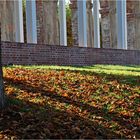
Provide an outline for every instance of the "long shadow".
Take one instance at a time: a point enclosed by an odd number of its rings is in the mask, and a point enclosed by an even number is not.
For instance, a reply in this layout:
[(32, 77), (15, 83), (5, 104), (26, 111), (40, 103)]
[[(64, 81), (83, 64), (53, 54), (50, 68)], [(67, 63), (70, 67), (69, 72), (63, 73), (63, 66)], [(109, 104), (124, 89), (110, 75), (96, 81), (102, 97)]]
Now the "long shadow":
[[(4, 117), (0, 122), (0, 132), (5, 135), (9, 138), (28, 139), (102, 139), (125, 138), (125, 136), (117, 134), (113, 132), (109, 129), (104, 127), (100, 124), (100, 125), (95, 122), (92, 121), (81, 117), (73, 113), (69, 113), (65, 111), (57, 110), (53, 107), (47, 104), (44, 106), (39, 106), (38, 104), (30, 103), (29, 102), (17, 99), (11, 98), (13, 105), (11, 104), (9, 108), (4, 111), (0, 111), (0, 118)], [(26, 107), (26, 112), (25, 110)]]
[(113, 74), (109, 74), (102, 72), (99, 73), (91, 71), (82, 70), (78, 70), (64, 69), (49, 69), (51, 70), (60, 71), (64, 70), (65, 71), (79, 73), (83, 75), (89, 75), (91, 76), (96, 75), (98, 77), (102, 77), (106, 79), (108, 81), (112, 81), (116, 80), (121, 84), (126, 84), (132, 86), (140, 86), (140, 76), (126, 75)]
[[(116, 74), (109, 74), (102, 72), (99, 73), (94, 71), (80, 70), (62, 69), (64, 68), (60, 69), (49, 68), (49, 70), (62, 71), (62, 70), (70, 72), (75, 72), (76, 74), (76, 72), (81, 74), (84, 75), (89, 75), (91, 76), (96, 75), (96, 76), (105, 78), (107, 81), (114, 81), (114, 79), (116, 80), (121, 84), (126, 84), (132, 86), (140, 86), (140, 76), (130, 75), (126, 75), (120, 74), (122, 75)], [(87, 68), (90, 69), (90, 68), (87, 67), (89, 66), (82, 66), (84, 67), (79, 66), (81, 67), (76, 66), (76, 67), (73, 66), (73, 68)], [(132, 65), (128, 66), (129, 68), (130, 66), (136, 68), (139, 66), (135, 66)], [(101, 70), (102, 69), (110, 70), (111, 69), (103, 68), (101, 66)], [(14, 68), (14, 66), (11, 67)], [(139, 70), (138, 71), (139, 73)]]
[(49, 97), (54, 100), (59, 101), (61, 103), (66, 103), (71, 104), (82, 109), (82, 111), (87, 110), (91, 114), (102, 117), (106, 120), (108, 121), (112, 120), (118, 123), (120, 126), (129, 130), (133, 129), (132, 128), (129, 124), (129, 126), (127, 125), (131, 122), (128, 121), (132, 119), (125, 116), (119, 114), (115, 112), (109, 112), (103, 109), (104, 108), (99, 108), (91, 106), (90, 105), (86, 103), (82, 103), (82, 102), (76, 100), (76, 101), (70, 98), (66, 97), (64, 97), (55, 93), (49, 91), (43, 90), (43, 86), (41, 87), (34, 87), (28, 84), (24, 81), (16, 81), (12, 79), (5, 78), (5, 80), (8, 84), (13, 85), (13, 86), (17, 84), (17, 87), (29, 93), (32, 92), (34, 94), (38, 93), (37, 92), (41, 93), (41, 96), (45, 96)]
[(127, 65), (124, 67), (129, 67), (136, 68), (140, 68), (140, 65)]
[[(78, 66), (72, 66), (72, 68), (83, 68), (84, 69), (95, 70), (93, 69), (97, 70), (95, 69), (106, 70), (115, 70), (122, 71), (135, 72), (140, 72), (140, 70), (135, 69), (131, 69), (132, 68), (140, 68), (140, 66), (136, 66), (130, 65), (127, 66), (127, 65), (124, 67), (130, 68), (130, 69), (120, 68), (115, 67), (113, 68), (114, 67), (108, 68), (110, 67), (104, 67), (96, 65), (97, 66), (92, 65), (94, 66), (82, 66), (76, 67)], [(115, 65), (114, 64), (114, 66), (115, 66)]]
[[(95, 68), (96, 69), (109, 70), (113, 70), (126, 71), (136, 72), (140, 72), (140, 70), (134, 69), (130, 69), (130, 68), (140, 68), (140, 66), (128, 65), (124, 66), (128, 68), (129, 68), (129, 69), (126, 69), (122, 67), (122, 68), (113, 67), (115, 68), (111, 67), (112, 68), (106, 67), (102, 67), (97, 65), (95, 66), (84, 66), (81, 68), (91, 69)], [(115, 66), (115, 65), (114, 64), (114, 66)], [(76, 68), (76, 67), (75, 66), (75, 68)]]
[[(123, 71), (136, 72), (140, 72), (140, 70), (132, 69), (125, 69), (121, 68), (123, 69), (119, 68), (113, 68), (109, 69), (111, 68), (106, 68), (98, 66), (97, 68), (104, 70), (114, 70)], [(86, 67), (85, 66), (85, 68), (86, 68)], [(92, 68), (91, 67), (91, 69), (92, 69)]]

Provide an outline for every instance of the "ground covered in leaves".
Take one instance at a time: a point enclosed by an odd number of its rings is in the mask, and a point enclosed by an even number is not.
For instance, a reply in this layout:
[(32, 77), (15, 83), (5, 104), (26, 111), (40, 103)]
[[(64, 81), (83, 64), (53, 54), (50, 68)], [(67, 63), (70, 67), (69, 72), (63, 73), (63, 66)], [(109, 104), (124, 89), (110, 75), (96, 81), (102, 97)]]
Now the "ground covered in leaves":
[(34, 139), (36, 138), (41, 139), (45, 138), (72, 139), (87, 139), (91, 138), (97, 139), (108, 138), (140, 138), (140, 67), (136, 66), (109, 66), (98, 65), (91, 67), (58, 67), (40, 66), (36, 67), (34, 66), (28, 67), (16, 66), (4, 68), (4, 76), (5, 90), (7, 94), (9, 105), (6, 109), (0, 111), (0, 139), (7, 138), (30, 138)]

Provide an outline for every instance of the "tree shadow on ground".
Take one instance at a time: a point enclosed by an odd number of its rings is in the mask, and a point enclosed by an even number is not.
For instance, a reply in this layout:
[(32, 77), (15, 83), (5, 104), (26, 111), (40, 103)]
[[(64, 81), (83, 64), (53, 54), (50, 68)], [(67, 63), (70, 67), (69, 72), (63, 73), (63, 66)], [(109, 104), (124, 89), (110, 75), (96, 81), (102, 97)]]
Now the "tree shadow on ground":
[(63, 69), (51, 69), (49, 70), (61, 71), (65, 71), (79, 73), (83, 75), (87, 75), (91, 76), (95, 75), (99, 77), (101, 77), (108, 81), (112, 81), (117, 80), (118, 82), (118, 83), (122, 84), (126, 84), (132, 86), (140, 86), (140, 76), (131, 75), (113, 74), (108, 74), (104, 72), (100, 72), (100, 73), (94, 71), (80, 70)]
[[(139, 68), (135, 66), (131, 66), (131, 67), (130, 69), (130, 67), (130, 66), (125, 66), (125, 67), (129, 68), (129, 69), (121, 68), (113, 67), (115, 68), (110, 68), (106, 67), (96, 66), (96, 68), (104, 70), (115, 70), (120, 71), (124, 71), (128, 72), (126, 71), (131, 72), (140, 72), (140, 70), (135, 69), (134, 68)], [(82, 67), (84, 68), (93, 69), (93, 67)], [(131, 68), (133, 68), (132, 70)]]
[[(105, 127), (101, 124), (97, 124), (99, 123), (93, 120), (92, 121), (88, 118), (86, 118), (82, 117), (77, 114), (71, 112), (71, 113), (65, 111), (59, 110), (47, 104), (44, 106), (40, 106), (37, 104), (30, 103), (27, 101), (20, 101), (19, 99), (15, 99), (19, 102), (23, 102), (22, 104), (27, 106), (27, 110), (29, 110), (27, 113), (31, 115), (29, 115), (25, 115), (23, 119), (22, 116), (20, 121), (17, 125), (13, 123), (14, 119), (18, 122), (17, 118), (15, 116), (10, 119), (9, 118), (11, 117), (11, 113), (9, 113), (9, 117), (7, 117), (7, 121), (5, 118), (7, 125), (4, 124), (0, 126), (4, 126), (5, 128), (1, 128), (1, 130), (5, 129), (5, 131), (9, 130), (9, 125), (12, 130), (14, 127), (14, 132), (18, 138), (40, 138), (41, 135), (43, 139), (44, 138), (75, 138), (73, 139), (80, 138), (113, 138), (126, 138), (126, 136), (122, 134), (118, 134), (107, 127)], [(89, 105), (89, 104), (81, 102), (77, 100), (74, 100), (70, 98), (59, 95), (50, 91), (43, 90), (43, 86), (37, 87), (30, 85), (24, 81), (18, 81), (18, 82), (13, 79), (7, 78), (5, 78), (6, 83), (15, 86), (16, 84), (18, 88), (28, 93), (35, 94), (39, 92), (43, 97), (47, 96), (48, 97), (55, 101), (59, 101), (61, 103), (66, 103), (71, 104), (82, 109), (82, 111), (86, 110), (92, 114), (102, 118), (106, 121), (108, 121), (113, 120), (113, 121), (118, 123), (122, 128), (127, 129), (131, 131), (133, 129), (129, 123), (129, 119), (131, 120), (131, 118), (125, 118), (127, 117), (114, 112), (109, 112), (105, 110), (102, 108), (97, 108)], [(30, 114), (30, 110), (35, 110), (31, 113), (33, 114)], [(37, 108), (42, 108), (41, 107), (45, 109), (39, 109)], [(31, 132), (32, 133), (34, 134), (30, 136)], [(10, 133), (9, 131), (4, 133)], [(14, 111), (17, 112), (17, 110)], [(32, 117), (27, 117), (30, 116)], [(41, 116), (41, 121), (40, 119)]]
[(104, 127), (103, 127), (101, 123), (100, 125), (95, 122), (81, 117), (73, 113), (69, 113), (65, 111), (59, 110), (57, 110), (51, 106), (47, 104), (44, 106), (40, 106), (37, 104), (32, 103), (25, 101), (17, 99), (14, 99), (13, 97), (9, 99), (14, 103), (12, 103), (9, 108), (0, 112), (0, 116), (1, 120), (0, 123), (0, 131), (1, 133), (9, 138), (30, 139), (42, 139), (46, 138), (53, 139), (94, 139), (113, 138), (125, 138), (124, 136), (120, 135), (117, 134)]

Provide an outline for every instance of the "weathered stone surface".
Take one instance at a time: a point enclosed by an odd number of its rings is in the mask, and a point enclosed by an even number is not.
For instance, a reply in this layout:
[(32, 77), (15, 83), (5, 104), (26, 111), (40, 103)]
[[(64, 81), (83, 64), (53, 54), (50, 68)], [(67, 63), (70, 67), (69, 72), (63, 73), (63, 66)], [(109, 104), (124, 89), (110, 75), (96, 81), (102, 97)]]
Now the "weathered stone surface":
[(40, 0), (36, 2), (37, 6), (37, 20), (38, 36), (38, 43), (41, 43), (53, 45), (57, 45), (61, 44), (59, 42), (60, 39), (59, 38), (59, 20), (57, 10), (58, 9), (57, 6), (57, 1), (59, 0), (52, 0), (54, 1), (46, 0)]
[(77, 0), (70, 0), (71, 2), (70, 6), (72, 14), (72, 20), (71, 18), (72, 24), (72, 29), (73, 43), (74, 46), (78, 46), (78, 17), (77, 4)]
[(1, 23), (2, 33), (1, 38), (2, 36), (2, 41), (10, 41), (14, 42), (15, 40), (15, 27), (14, 12), (14, 8), (15, 10), (14, 5), (14, 1), (4, 0), (5, 1), (0, 1), (0, 17)]
[(136, 34), (135, 23), (136, 25), (135, 18), (135, 8), (137, 1), (127, 0), (127, 35), (128, 45), (128, 49), (136, 49)]
[[(101, 15), (101, 19), (102, 35), (102, 47), (105, 48), (117, 48), (117, 32), (116, 15), (116, 0), (100, 0), (101, 9), (100, 11)], [(127, 0), (127, 23), (128, 45), (128, 49), (140, 49), (140, 30), (139, 32), (140, 24), (140, 1), (137, 1)]]
[[(92, 5), (91, 0), (87, 0), (87, 5), (86, 3), (87, 7), (87, 46), (89, 47), (93, 47), (94, 45), (94, 31), (93, 20), (92, 9)], [(72, 29), (73, 41), (73, 45), (76, 46), (78, 45), (78, 17), (77, 0), (70, 0), (71, 2), (70, 6), (72, 14)]]
[(90, 47), (94, 47), (94, 26), (93, 23), (94, 25), (93, 18), (92, 10), (93, 4), (92, 6), (91, 0), (87, 0), (87, 46)]
[(134, 28), (135, 32), (135, 48), (133, 49), (140, 49), (140, 29), (139, 31), (140, 27), (140, 1), (136, 1), (135, 4), (135, 10), (134, 8), (135, 12), (135, 21), (134, 19), (135, 24)]
[(114, 1), (110, 1), (109, 4), (110, 10), (109, 11), (110, 25), (110, 44), (111, 48), (117, 48), (117, 29), (116, 14), (116, 1), (112, 0)]
[(102, 29), (101, 27), (102, 31), (101, 30), (102, 34), (101, 32), (102, 35), (102, 47), (105, 48), (110, 48), (111, 45), (110, 44), (111, 40), (110, 42), (110, 20), (109, 16), (106, 16), (102, 18), (101, 25)]
[(101, 32), (102, 36), (102, 47), (105, 48), (117, 48), (117, 37), (116, 22), (116, 1), (112, 0), (108, 1), (110, 0), (102, 0), (100, 1), (101, 9), (100, 11), (101, 15), (101, 24), (102, 34)]
[[(57, 4), (58, 0), (36, 0), (37, 16), (37, 37), (38, 43), (45, 44), (56, 45), (60, 45), (59, 26), (58, 11)], [(101, 8), (100, 10), (101, 16), (101, 21), (102, 47), (105, 48), (117, 48), (117, 34), (116, 13), (116, 0), (100, 0), (100, 4)], [(128, 49), (140, 49), (140, 30), (139, 32), (140, 26), (140, 1), (136, 0), (127, 0), (127, 21), (128, 27), (127, 25), (128, 41)], [(9, 41), (13, 42), (16, 40), (15, 37), (15, 8), (14, 1), (12, 0), (3, 0), (5, 1), (0, 1), (0, 19), (2, 23), (2, 40), (5, 41)], [(94, 21), (92, 14), (92, 7), (91, 0), (86, 0), (87, 2), (87, 46), (90, 47), (94, 47), (94, 31), (93, 27)], [(77, 4), (77, 0), (71, 0), (70, 9), (71, 7), (72, 15), (72, 25), (73, 41), (73, 45), (76, 46), (78, 45), (78, 21)]]

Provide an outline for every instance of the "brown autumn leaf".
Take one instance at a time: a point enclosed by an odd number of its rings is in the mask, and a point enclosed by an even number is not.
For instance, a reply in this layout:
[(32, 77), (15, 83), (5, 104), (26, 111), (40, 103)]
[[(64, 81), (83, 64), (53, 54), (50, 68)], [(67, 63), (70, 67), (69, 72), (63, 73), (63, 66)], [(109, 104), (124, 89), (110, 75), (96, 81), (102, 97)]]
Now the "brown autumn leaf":
[[(135, 132), (130, 129), (130, 125), (124, 125), (130, 121), (131, 125), (138, 126), (139, 124), (139, 108), (138, 104), (139, 100), (139, 95), (137, 91), (140, 89), (139, 86), (136, 85), (132, 87), (131, 84), (121, 84), (121, 78), (114, 76), (101, 75), (97, 75), (93, 73), (80, 72), (76, 71), (56, 70), (35, 69), (13, 68), (6, 68), (4, 74), (5, 83), (6, 91), (11, 101), (10, 111), (6, 109), (4, 112), (0, 112), (0, 118), (5, 118), (0, 120), (0, 130), (1, 128), (5, 129), (3, 137), (5, 134), (9, 139), (13, 136), (20, 139), (25, 138), (38, 138), (42, 139), (51, 138), (59, 138), (63, 139), (74, 138), (92, 138), (106, 138), (110, 139), (115, 138), (133, 138), (134, 134), (138, 138), (137, 132)], [(12, 128), (10, 131), (6, 131), (9, 127)], [(113, 120), (117, 121), (114, 123), (111, 121)], [(8, 125), (4, 125), (8, 123)]]

